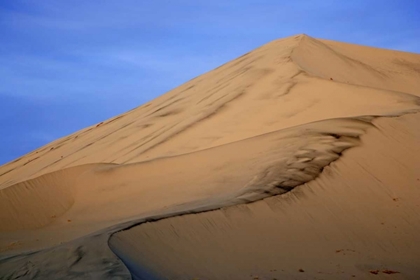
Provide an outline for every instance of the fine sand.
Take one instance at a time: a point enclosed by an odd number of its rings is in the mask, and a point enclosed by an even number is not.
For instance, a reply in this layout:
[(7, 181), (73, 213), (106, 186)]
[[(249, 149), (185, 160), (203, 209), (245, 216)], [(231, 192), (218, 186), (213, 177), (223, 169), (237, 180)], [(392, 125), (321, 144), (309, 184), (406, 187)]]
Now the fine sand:
[(150, 102), (126, 113), (53, 142), (0, 167), (0, 279), (333, 279), (419, 279), (420, 268), (420, 55), (316, 39), (302, 34), (271, 42), (188, 82)]

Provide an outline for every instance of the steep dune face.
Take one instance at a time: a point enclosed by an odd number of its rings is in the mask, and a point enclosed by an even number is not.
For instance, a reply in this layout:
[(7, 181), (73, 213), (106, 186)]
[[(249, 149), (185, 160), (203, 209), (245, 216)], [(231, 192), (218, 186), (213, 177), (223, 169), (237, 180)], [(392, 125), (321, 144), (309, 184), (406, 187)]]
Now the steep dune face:
[(411, 53), (407, 53), (389, 50), (374, 48), (367, 48), (363, 46), (354, 45), (325, 40), (317, 40), (306, 36), (301, 38), (301, 43), (293, 50), (292, 57), (293, 61), (305, 72), (311, 75), (327, 80), (332, 79), (337, 82), (374, 88), (391, 91), (403, 92), (419, 96), (420, 62), (420, 57)]
[[(0, 248), (0, 265), (7, 268), (1, 277), (12, 278), (23, 274), (28, 279), (57, 276), (70, 278), (93, 277), (127, 279), (129, 273), (108, 248), (105, 240), (115, 231), (108, 243), (137, 279), (230, 279), (315, 278), (318, 270), (324, 279), (337, 277), (339, 273), (369, 277), (369, 270), (398, 269), (400, 278), (411, 278), (418, 273), (420, 248), (411, 244), (418, 244), (419, 206), (419, 180), (416, 171), (420, 167), (419, 134), (420, 88), (419, 55), (371, 48), (317, 39), (301, 35), (274, 41), (195, 79), (136, 109), (58, 140), (0, 168)], [(346, 253), (345, 260), (331, 262), (337, 255)], [(306, 273), (298, 272), (302, 265)]]

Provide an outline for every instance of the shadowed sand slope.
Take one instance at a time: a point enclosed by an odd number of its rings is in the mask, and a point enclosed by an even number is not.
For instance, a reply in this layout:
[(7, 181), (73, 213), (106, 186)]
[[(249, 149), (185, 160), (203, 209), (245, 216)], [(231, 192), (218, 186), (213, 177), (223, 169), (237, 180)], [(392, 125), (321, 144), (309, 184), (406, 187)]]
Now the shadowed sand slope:
[(0, 167), (0, 279), (23, 279), (104, 279), (167, 279), (335, 279), (341, 275), (369, 278), (374, 271), (398, 270), (392, 278), (415, 279), (420, 266), (419, 227), (419, 170), (420, 55), (346, 44), (300, 35), (274, 41), (192, 80), (146, 104), (126, 113), (58, 140)]
[(420, 176), (417, 171), (420, 167), (418, 143), (420, 143), (419, 114), (390, 119), (379, 119), (373, 122), (378, 129), (370, 130), (362, 139), (363, 145), (350, 150), (338, 161), (325, 168), (322, 175), (284, 195), (267, 198), (254, 203), (237, 205), (210, 212), (180, 216), (145, 224), (114, 234), (110, 241), (111, 248), (121, 257), (138, 279), (336, 279), (347, 279), (354, 275), (359, 279), (370, 279), (373, 271), (379, 270), (382, 276), (387, 276), (382, 271), (391, 270), (401, 272), (393, 275), (392, 279), (416, 279), (420, 273), (420, 236)]

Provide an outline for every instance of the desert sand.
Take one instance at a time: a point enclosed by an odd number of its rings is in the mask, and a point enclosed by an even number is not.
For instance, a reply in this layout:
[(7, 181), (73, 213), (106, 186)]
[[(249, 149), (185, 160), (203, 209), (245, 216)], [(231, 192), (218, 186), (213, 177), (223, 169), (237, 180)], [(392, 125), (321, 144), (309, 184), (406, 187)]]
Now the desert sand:
[(305, 35), (297, 35), (269, 43), (188, 82), (148, 103), (126, 113), (60, 139), (0, 167), (0, 279), (293, 279), (420, 279), (420, 55), (311, 38)]

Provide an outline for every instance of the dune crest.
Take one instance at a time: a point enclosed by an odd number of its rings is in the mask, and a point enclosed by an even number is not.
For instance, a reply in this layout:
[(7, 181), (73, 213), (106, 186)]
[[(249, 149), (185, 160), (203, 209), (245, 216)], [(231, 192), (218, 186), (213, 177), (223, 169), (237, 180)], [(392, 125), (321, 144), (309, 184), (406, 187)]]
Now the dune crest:
[[(356, 253), (338, 262), (345, 272), (368, 277), (369, 269), (391, 271), (395, 267), (409, 280), (417, 273), (414, 257), (420, 250), (417, 245), (408, 250), (407, 244), (420, 244), (417, 236), (420, 217), (416, 202), (420, 181), (415, 172), (420, 166), (418, 124), (420, 112), (420, 55), (378, 49), (312, 38), (303, 34), (271, 42), (188, 82), (150, 102), (121, 115), (57, 140), (12, 162), (0, 167), (0, 255), (1, 277), (29, 279), (59, 277), (63, 278), (178, 279), (231, 279), (249, 277), (314, 278), (317, 266), (328, 280), (339, 275), (328, 261), (340, 250)], [(405, 266), (392, 261), (392, 254), (405, 260)], [(292, 272), (282, 270), (282, 263), (294, 268)], [(299, 259), (304, 261), (305, 270), (296, 266)], [(308, 243), (307, 255), (298, 247)], [(193, 255), (198, 266), (189, 266)], [(370, 255), (373, 262), (356, 254)], [(381, 220), (389, 231), (382, 231)], [(309, 265), (309, 258), (318, 259)]]

